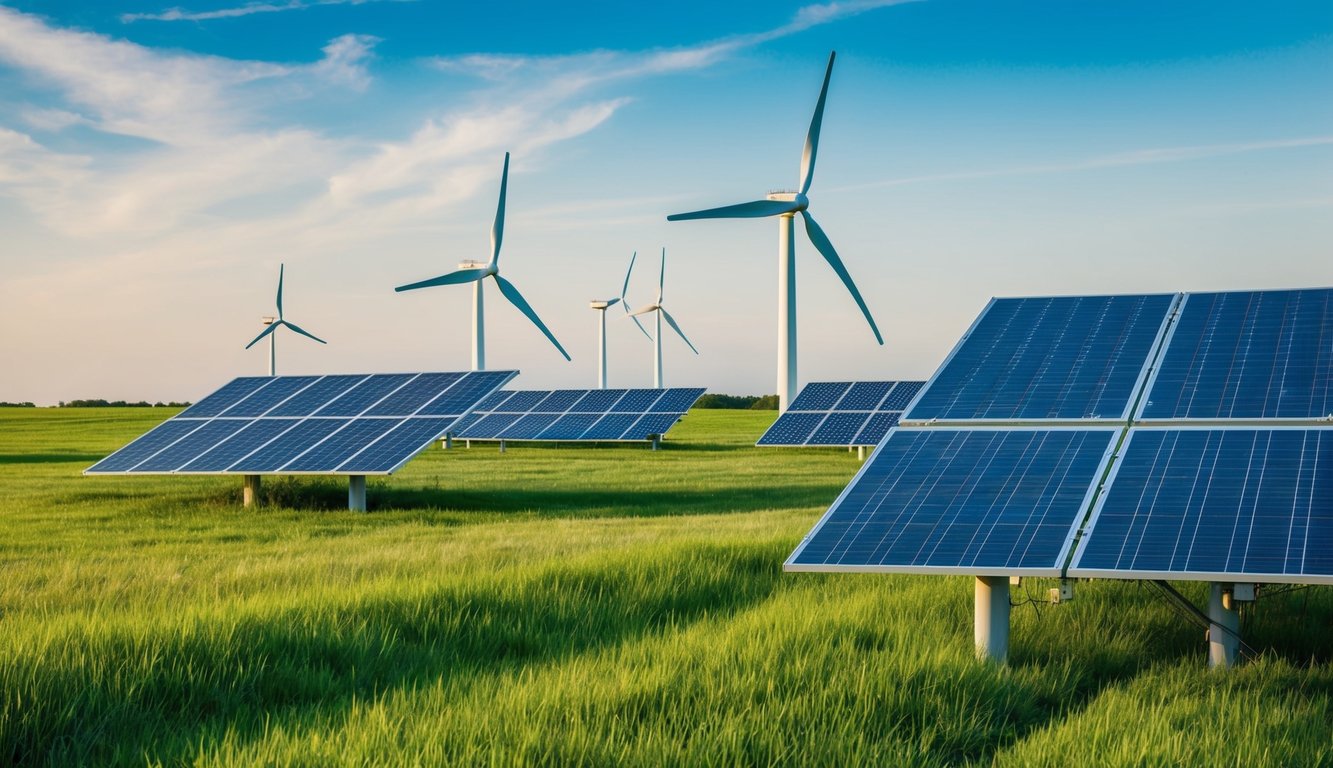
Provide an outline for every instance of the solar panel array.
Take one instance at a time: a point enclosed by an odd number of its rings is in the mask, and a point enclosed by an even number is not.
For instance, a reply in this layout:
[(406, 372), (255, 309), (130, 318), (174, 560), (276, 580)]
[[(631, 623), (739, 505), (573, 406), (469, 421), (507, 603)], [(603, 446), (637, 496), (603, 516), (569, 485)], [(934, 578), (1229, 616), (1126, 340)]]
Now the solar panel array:
[(239, 377), (88, 469), (84, 474), (282, 474), (305, 473), (362, 475), (391, 473), (434, 440), (442, 436), (478, 402), (516, 375), (516, 371), (484, 371), (465, 373), (430, 373), (255, 377)]
[(1333, 583), (1333, 289), (1138, 296), (993, 300), (853, 481), (787, 561), (788, 570), (839, 570), (1310, 583)]
[(815, 382), (806, 385), (797, 397), (757, 442), (758, 446), (872, 446), (878, 444), (899, 419), (906, 406), (920, 390), (924, 381), (881, 381), (877, 382)]
[(640, 441), (662, 436), (688, 411), (704, 392), (704, 388), (670, 388), (666, 389), (597, 389), (525, 391), (499, 391), (484, 401), (455, 429), (454, 438), (470, 440), (540, 441)]

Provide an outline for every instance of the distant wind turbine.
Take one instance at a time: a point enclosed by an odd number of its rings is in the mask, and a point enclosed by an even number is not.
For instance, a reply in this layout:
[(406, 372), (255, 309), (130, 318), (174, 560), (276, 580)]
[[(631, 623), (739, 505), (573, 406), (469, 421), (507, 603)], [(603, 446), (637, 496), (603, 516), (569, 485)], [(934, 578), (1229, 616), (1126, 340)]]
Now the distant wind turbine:
[(800, 212), (809, 239), (841, 279), (861, 310), (879, 344), (883, 345), (883, 339), (865, 302), (830, 241), (808, 211), (809, 201), (807, 195), (812, 183), (819, 137), (827, 93), (836, 52), (830, 56), (819, 97), (809, 129), (801, 161), (799, 191), (770, 193), (766, 199), (729, 206), (667, 216), (668, 221), (714, 218), (753, 218), (779, 216), (778, 345), (777, 387), (781, 412), (786, 410), (797, 391), (797, 329), (794, 230), (794, 215)]
[(657, 314), (656, 321), (654, 371), (654, 387), (659, 389), (663, 388), (662, 360), (662, 320), (665, 318), (670, 327), (679, 335), (697, 356), (698, 351), (683, 333), (679, 326), (662, 304), (663, 298), (665, 263), (665, 247), (662, 251), (661, 271), (659, 278), (659, 289), (656, 302), (642, 307), (630, 313), (631, 318), (637, 322), (637, 316), (653, 312)]
[(265, 323), (268, 327), (247, 345), (244, 349), (249, 349), (266, 336), (270, 339), (269, 376), (276, 376), (276, 369), (275, 332), (279, 326), (285, 326), (297, 333), (305, 336), (322, 344), (328, 343), (292, 323), (285, 320), (283, 316), (283, 285), (285, 265), (280, 264), (280, 275), (277, 293), (276, 304), (278, 315), (276, 319), (269, 317), (264, 318)]
[(434, 278), (398, 287), (394, 290), (399, 292), (443, 285), (474, 283), (473, 296), (473, 325), (472, 370), (485, 370), (485, 345), (483, 292), (484, 278), (490, 277), (494, 279), (502, 294), (538, 328), (567, 360), (571, 359), (569, 355), (512, 283), (500, 275), (498, 262), (503, 236), (509, 153), (505, 152), (505, 156), (497, 211), (491, 234), (492, 253), (489, 262), (483, 263), (470, 261), (461, 263), (459, 270)]
[[(628, 315), (629, 310), (624, 301), (637, 252), (633, 252), (620, 297), (603, 300), (594, 300), (590, 302), (590, 307), (599, 311), (599, 365), (598, 386), (601, 390), (606, 388), (607, 380), (606, 349), (606, 309), (619, 303)], [(631, 318), (647, 338), (647, 332), (637, 318)]]

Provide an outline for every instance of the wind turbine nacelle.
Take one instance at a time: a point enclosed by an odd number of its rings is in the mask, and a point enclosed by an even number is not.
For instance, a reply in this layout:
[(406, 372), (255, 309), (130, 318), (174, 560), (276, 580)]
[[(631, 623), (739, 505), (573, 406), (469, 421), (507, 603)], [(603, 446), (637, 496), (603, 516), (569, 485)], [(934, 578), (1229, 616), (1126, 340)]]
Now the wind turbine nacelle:
[(275, 322), (277, 318), (272, 316), (265, 316), (261, 318), (262, 324), (266, 326), (270, 325)]
[(767, 194), (766, 199), (771, 201), (790, 202), (795, 202), (800, 205), (801, 209), (807, 208), (809, 203), (807, 196), (795, 191), (775, 191)]
[(595, 300), (590, 302), (589, 307), (598, 310), (603, 310), (607, 309), (610, 305), (609, 301), (601, 300)]

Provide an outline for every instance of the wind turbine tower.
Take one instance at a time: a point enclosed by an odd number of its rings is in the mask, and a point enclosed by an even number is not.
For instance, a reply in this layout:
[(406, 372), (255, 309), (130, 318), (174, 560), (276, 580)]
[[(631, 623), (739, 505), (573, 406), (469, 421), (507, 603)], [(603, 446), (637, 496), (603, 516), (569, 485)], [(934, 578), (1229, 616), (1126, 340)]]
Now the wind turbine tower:
[(268, 376), (276, 376), (276, 357), (275, 332), (280, 326), (285, 326), (297, 333), (323, 344), (328, 343), (283, 318), (283, 286), (285, 265), (280, 264), (280, 275), (276, 299), (277, 317), (267, 316), (262, 319), (267, 328), (246, 345), (245, 349), (249, 349), (266, 336), (270, 339), (269, 371)]
[(829, 239), (808, 211), (809, 203), (808, 193), (812, 183), (819, 138), (826, 98), (836, 52), (830, 55), (820, 94), (809, 129), (802, 156), (798, 191), (772, 193), (764, 200), (668, 216), (668, 221), (714, 218), (754, 218), (779, 216), (778, 338), (777, 390), (780, 412), (786, 411), (798, 388), (796, 289), (794, 216), (801, 214), (808, 238), (840, 278), (861, 310), (879, 344), (883, 345), (883, 339), (867, 306)]
[[(619, 303), (628, 315), (629, 310), (624, 301), (637, 252), (633, 252), (620, 297), (603, 300), (594, 300), (590, 301), (590, 308), (599, 311), (599, 363), (598, 388), (605, 389), (607, 385), (606, 342), (606, 310)], [(637, 318), (631, 318), (647, 338), (647, 332)]]
[(473, 304), (472, 369), (485, 370), (485, 344), (483, 283), (486, 276), (494, 279), (502, 295), (524, 314), (548, 339), (567, 361), (571, 359), (569, 355), (512, 283), (501, 276), (498, 262), (503, 236), (509, 155), (506, 151), (502, 174), (497, 211), (491, 233), (491, 256), (488, 262), (467, 261), (460, 263), (459, 270), (431, 279), (396, 287), (395, 291), (400, 292), (443, 285), (474, 283)]
[(659, 289), (656, 302), (640, 308), (630, 313), (631, 318), (637, 320), (637, 316), (649, 313), (656, 313), (656, 331), (654, 335), (655, 346), (654, 369), (654, 387), (658, 389), (664, 388), (662, 366), (662, 322), (664, 318), (672, 329), (681, 337), (694, 353), (698, 356), (698, 351), (683, 333), (679, 326), (663, 305), (665, 258), (665, 248), (663, 248), (659, 281)]

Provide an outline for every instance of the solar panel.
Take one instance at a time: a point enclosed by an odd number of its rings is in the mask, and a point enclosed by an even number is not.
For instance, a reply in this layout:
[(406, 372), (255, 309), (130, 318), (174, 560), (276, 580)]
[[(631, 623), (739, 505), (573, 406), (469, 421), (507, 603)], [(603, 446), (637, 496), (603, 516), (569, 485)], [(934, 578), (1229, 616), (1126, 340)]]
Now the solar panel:
[(236, 379), (86, 470), (85, 474), (168, 473), (195, 474), (263, 474), (288, 473), (384, 474), (391, 473), (445, 432), (476, 404), (517, 374), (513, 371), (482, 372), (271, 377), (244, 377)]
[(786, 570), (966, 573), (980, 575), (1058, 576), (1077, 526), (1091, 502), (1092, 490), (1108, 459), (1118, 431), (1115, 427), (1069, 428), (934, 428), (893, 430), (788, 560)]
[(902, 418), (904, 422), (943, 421), (1126, 420), (1152, 352), (1177, 298), (1175, 294), (1145, 295), (993, 299)]
[(1073, 561), (1070, 576), (1142, 579), (1195, 579), (1217, 581), (1333, 583), (1333, 428), (1233, 428), (1133, 429)]
[(1333, 415), (1333, 289), (1294, 290), (1188, 294), (1167, 339), (1166, 350), (1152, 380), (1139, 417), (1145, 419), (1312, 419)]
[(892, 426), (896, 425), (903, 409), (919, 391), (923, 383), (918, 381), (879, 381), (875, 382), (813, 382), (805, 386), (786, 412), (782, 414), (757, 442), (758, 446), (872, 446), (877, 444)]
[(640, 441), (661, 436), (675, 424), (704, 392), (703, 388), (672, 388), (668, 389), (633, 389), (526, 391), (498, 393), (473, 412), (473, 418), (461, 423), (454, 433), (455, 438), (468, 440), (543, 441)]

